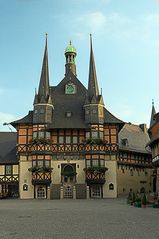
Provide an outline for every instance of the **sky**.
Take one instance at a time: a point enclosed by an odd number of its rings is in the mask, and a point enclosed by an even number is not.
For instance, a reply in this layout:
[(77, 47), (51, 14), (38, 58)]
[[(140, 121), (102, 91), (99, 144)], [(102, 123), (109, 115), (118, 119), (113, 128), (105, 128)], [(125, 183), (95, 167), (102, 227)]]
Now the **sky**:
[(93, 39), (93, 45), (99, 89), (102, 89), (105, 107), (118, 118), (126, 122), (130, 122), (136, 124), (146, 123), (149, 125), (152, 103), (152, 99), (154, 99), (156, 111), (159, 111), (159, 96), (158, 92), (159, 72), (159, 0), (68, 0), (4, 0), (0, 0), (0, 28), (1, 32), (0, 36), (0, 131), (9, 131), (9, 126), (3, 126), (3, 123), (19, 119), (25, 116), (29, 110), (33, 110), (33, 102), (35, 91), (39, 84), (45, 41), (45, 33), (48, 33), (49, 70), (50, 74), (50, 85), (56, 85), (63, 79), (64, 75), (65, 58), (64, 53), (66, 47), (71, 40), (77, 51), (76, 63), (77, 67), (77, 77), (87, 88), (88, 82), (89, 58), (90, 51), (89, 36), (91, 32)]

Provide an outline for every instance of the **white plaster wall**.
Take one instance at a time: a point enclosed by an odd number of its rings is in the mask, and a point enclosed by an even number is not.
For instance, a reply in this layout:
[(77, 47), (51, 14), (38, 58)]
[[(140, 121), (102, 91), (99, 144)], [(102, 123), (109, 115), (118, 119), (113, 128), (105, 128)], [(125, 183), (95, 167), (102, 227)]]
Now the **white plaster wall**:
[(81, 184), (85, 183), (85, 173), (83, 169), (85, 168), (85, 161), (83, 160), (72, 160), (68, 162), (65, 160), (52, 160), (51, 165), (52, 169), (53, 167), (52, 176), (52, 183), (55, 184), (60, 184), (61, 182), (61, 164), (76, 164), (76, 171), (77, 173), (76, 178), (76, 182), (77, 184)]
[[(132, 170), (132, 175), (129, 168), (123, 167), (124, 171), (124, 173), (121, 168), (120, 166), (117, 170), (117, 177), (118, 191), (118, 195), (127, 195), (130, 191), (130, 189), (135, 192), (140, 192), (140, 191), (143, 186), (148, 193), (150, 189), (152, 192), (152, 176), (151, 178), (152, 173), (152, 169), (145, 169), (145, 171), (139, 171), (139, 174), (137, 170)], [(147, 172), (146, 174), (144, 173)], [(124, 189), (126, 190), (123, 190)]]
[[(106, 161), (105, 160), (105, 165), (108, 169), (105, 174), (106, 181), (104, 185), (103, 186), (103, 198), (116, 198), (117, 196), (117, 172), (116, 174), (117, 170), (117, 164), (115, 158), (112, 158), (112, 160)], [(111, 184), (111, 182), (114, 186), (114, 190), (109, 190), (109, 184)]]
[[(19, 186), (20, 198), (23, 199), (30, 199), (34, 198), (34, 186), (32, 184), (32, 173), (28, 171), (28, 168), (32, 167), (32, 162), (31, 157), (27, 160), (26, 156), (20, 156), (19, 167), (20, 167), (19, 170)], [(28, 191), (23, 191), (23, 185), (26, 184), (28, 185)]]

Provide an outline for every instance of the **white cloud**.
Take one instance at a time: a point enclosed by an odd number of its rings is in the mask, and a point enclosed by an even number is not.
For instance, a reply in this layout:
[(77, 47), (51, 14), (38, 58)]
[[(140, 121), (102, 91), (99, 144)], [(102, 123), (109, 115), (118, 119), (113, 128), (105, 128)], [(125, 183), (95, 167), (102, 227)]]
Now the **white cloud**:
[(159, 43), (158, 41), (159, 37), (158, 31), (159, 27), (159, 14), (149, 14), (137, 16), (135, 18), (124, 15), (117, 12), (114, 12), (110, 14), (105, 14), (101, 11), (97, 11), (93, 12), (89, 12), (77, 18), (75, 22), (76, 26), (76, 29), (78, 29), (78, 33), (75, 33), (76, 37), (80, 36), (81, 40), (84, 35), (89, 33), (102, 34), (102, 36), (107, 38), (121, 40), (125, 41), (128, 40), (136, 41), (136, 42), (149, 44), (149, 46), (158, 47)]
[(116, 37), (120, 38), (124, 36), (125, 37), (132, 37), (135, 33), (133, 28), (133, 32), (130, 32), (130, 28), (132, 30), (130, 26), (134, 24), (134, 19), (132, 19), (124, 15), (115, 12), (111, 14), (107, 15), (100, 11), (95, 11), (97, 12), (90, 12), (86, 14), (82, 15), (76, 19), (75, 24), (76, 22), (76, 29), (78, 29), (78, 34), (80, 35), (84, 35), (86, 31), (88, 33), (86, 34), (91, 33), (100, 34), (111, 37)]
[(96, 32), (98, 32), (104, 29), (102, 28), (105, 28), (106, 24), (106, 17), (100, 12), (93, 12), (91, 13), (90, 13), (80, 16), (77, 20), (78, 23), (82, 24), (82, 29), (85, 26), (88, 30), (91, 33)]

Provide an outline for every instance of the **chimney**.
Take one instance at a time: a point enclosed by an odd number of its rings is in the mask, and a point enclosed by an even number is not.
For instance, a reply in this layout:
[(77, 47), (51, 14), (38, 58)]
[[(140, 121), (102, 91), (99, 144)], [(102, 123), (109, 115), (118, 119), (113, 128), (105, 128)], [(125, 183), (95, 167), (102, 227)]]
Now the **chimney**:
[(145, 124), (140, 124), (139, 126), (144, 133), (147, 133), (147, 125)]

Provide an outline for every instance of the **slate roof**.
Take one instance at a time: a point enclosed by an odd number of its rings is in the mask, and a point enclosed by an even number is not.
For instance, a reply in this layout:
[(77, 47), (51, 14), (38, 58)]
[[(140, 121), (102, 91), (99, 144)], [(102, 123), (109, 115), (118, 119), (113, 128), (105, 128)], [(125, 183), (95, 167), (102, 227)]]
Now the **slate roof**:
[[(88, 126), (85, 122), (85, 118), (84, 120), (85, 115), (83, 105), (84, 107), (87, 89), (84, 86), (77, 78), (72, 72), (70, 76), (65, 77), (56, 87), (50, 87), (51, 91), (51, 95), (54, 108), (53, 115), (53, 120), (52, 124), (49, 124), (48, 127), (49, 129), (58, 128), (88, 128)], [(104, 114), (104, 118), (105, 118), (104, 122), (107, 124), (120, 124), (120, 127), (123, 126), (124, 122), (120, 120), (113, 115), (106, 109), (105, 108)], [(18, 120), (10, 123), (14, 127), (19, 124), (33, 124), (33, 111), (29, 111), (28, 115), (27, 115), (21, 119)], [(77, 93), (75, 94), (65, 94), (65, 85), (70, 82), (70, 81), (77, 86)], [(66, 112), (71, 112), (71, 117), (66, 117)]]
[(15, 132), (0, 132), (0, 164), (18, 164), (18, 159), (16, 155), (16, 149), (17, 133)]
[(105, 108), (104, 115), (105, 121), (104, 121), (107, 125), (108, 123), (115, 124), (121, 124), (122, 127), (124, 124), (125, 123), (121, 120), (117, 118), (112, 114)]
[(11, 122), (10, 124), (14, 127), (16, 127), (16, 125), (24, 124), (28, 125), (29, 124), (33, 124), (33, 111), (29, 111), (29, 113), (24, 117), (16, 121)]
[[(49, 125), (50, 128), (85, 128), (89, 127), (85, 124), (84, 119), (84, 111), (83, 107), (85, 99), (86, 93), (86, 89), (82, 84), (76, 77), (72, 72), (69, 78), (65, 77), (56, 87), (51, 87), (51, 91), (53, 104), (54, 105), (53, 120), (52, 124)], [(66, 83), (69, 83), (70, 81), (77, 86), (77, 93), (75, 94), (65, 94), (65, 87)], [(71, 112), (72, 116), (70, 117), (66, 117), (66, 112)]]
[[(119, 136), (119, 150), (130, 151), (138, 152), (143, 153), (150, 153), (151, 155), (151, 150), (147, 147), (147, 143), (148, 143), (150, 139), (148, 134), (147, 132), (143, 132), (143, 130), (137, 125), (126, 123), (119, 133), (118, 138)], [(123, 144), (123, 140), (127, 141), (126, 142), (126, 144)]]

